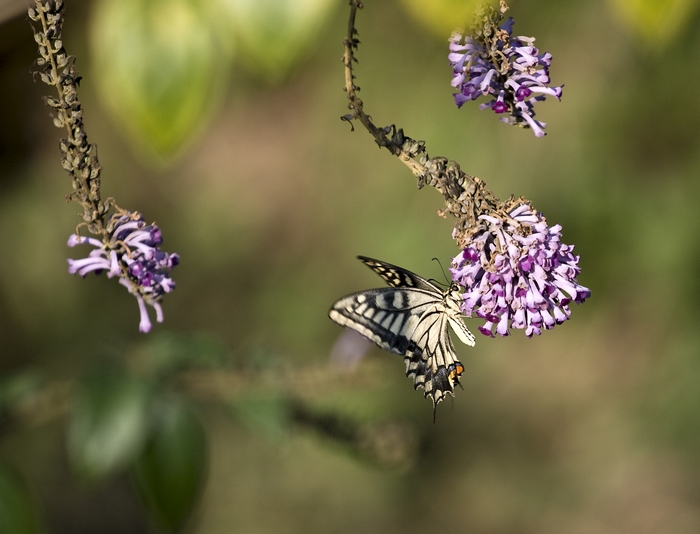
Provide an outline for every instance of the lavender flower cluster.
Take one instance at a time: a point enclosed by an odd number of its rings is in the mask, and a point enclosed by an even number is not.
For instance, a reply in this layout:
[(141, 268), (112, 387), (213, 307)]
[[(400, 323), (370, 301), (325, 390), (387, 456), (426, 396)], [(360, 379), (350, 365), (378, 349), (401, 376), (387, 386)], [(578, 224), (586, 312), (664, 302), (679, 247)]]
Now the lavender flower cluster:
[(546, 220), (527, 203), (519, 203), (502, 218), (491, 215), (480, 215), (481, 225), (465, 249), (453, 259), (452, 275), (454, 280), (464, 287), (462, 310), (468, 316), (475, 315), (487, 321), (478, 329), (484, 334), (494, 338), (494, 331), (501, 336), (509, 336), (509, 328), (524, 329), (527, 336), (540, 335), (543, 328), (550, 329), (568, 319), (570, 302), (583, 303), (590, 295), (590, 290), (577, 282), (579, 256), (573, 256), (573, 247), (560, 242), (561, 225), (548, 226)]
[(174, 281), (170, 278), (169, 271), (179, 263), (179, 255), (175, 253), (171, 254), (161, 251), (159, 247), (163, 240), (161, 230), (155, 225), (147, 225), (139, 212), (122, 212), (112, 216), (108, 225), (110, 230), (108, 243), (97, 239), (72, 234), (67, 242), (70, 247), (81, 244), (88, 244), (94, 247), (87, 257), (80, 259), (68, 259), (69, 274), (78, 274), (83, 277), (92, 272), (99, 274), (105, 270), (109, 279), (118, 275), (120, 284), (124, 286), (136, 297), (140, 312), (139, 331), (150, 332), (151, 324), (146, 305), (155, 308), (157, 322), (163, 322), (163, 314), (160, 302), (164, 294), (172, 291), (175, 287)]
[(549, 69), (552, 57), (549, 53), (540, 54), (534, 44), (535, 38), (520, 36), (512, 39), (513, 18), (509, 18), (498, 29), (490, 43), (457, 32), (453, 33), (450, 39), (448, 59), (453, 69), (453, 78), (451, 83), (458, 91), (454, 96), (455, 104), (460, 108), (467, 100), (474, 100), (483, 95), (491, 95), (493, 100), (480, 105), (480, 109), (490, 108), (497, 114), (509, 114), (500, 119), (504, 122), (531, 128), (537, 137), (544, 136), (546, 124), (535, 119), (534, 104), (545, 99), (548, 94), (560, 100), (563, 86), (550, 87)]

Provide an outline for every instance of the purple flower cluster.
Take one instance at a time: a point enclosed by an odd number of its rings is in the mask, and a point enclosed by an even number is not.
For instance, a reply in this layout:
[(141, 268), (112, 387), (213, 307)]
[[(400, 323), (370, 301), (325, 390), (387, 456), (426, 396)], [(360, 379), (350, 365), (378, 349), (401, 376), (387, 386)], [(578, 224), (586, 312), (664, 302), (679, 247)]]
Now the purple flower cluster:
[(494, 338), (494, 331), (503, 337), (509, 335), (509, 328), (524, 329), (528, 337), (541, 334), (542, 328), (549, 329), (564, 322), (570, 315), (569, 302), (581, 303), (590, 296), (590, 290), (577, 282), (579, 256), (573, 256), (573, 247), (560, 242), (561, 225), (548, 226), (546, 220), (527, 203), (520, 203), (503, 218), (492, 215), (480, 215), (482, 225), (467, 246), (453, 261), (452, 274), (455, 281), (464, 287), (462, 310), (468, 316), (475, 315), (487, 321), (478, 329), (484, 334)]
[(454, 94), (455, 104), (460, 108), (467, 100), (474, 100), (483, 95), (491, 95), (492, 101), (480, 105), (480, 109), (490, 108), (497, 114), (509, 113), (501, 118), (502, 122), (530, 127), (538, 138), (545, 135), (544, 129), (546, 124), (534, 119), (534, 104), (550, 95), (560, 100), (562, 92), (562, 86), (550, 88), (549, 68), (552, 57), (549, 53), (540, 54), (534, 44), (535, 38), (521, 36), (511, 39), (513, 19), (509, 18), (497, 31), (492, 43), (487, 44), (476, 40), (472, 37), (455, 32), (450, 39), (448, 59), (453, 69), (452, 85), (460, 92)]
[(179, 263), (179, 254), (169, 254), (160, 250), (159, 245), (163, 242), (161, 231), (156, 225), (147, 225), (140, 213), (125, 212), (113, 215), (108, 226), (110, 230), (108, 243), (94, 238), (84, 237), (74, 234), (67, 240), (70, 247), (81, 244), (88, 244), (96, 247), (83, 259), (68, 259), (69, 274), (78, 274), (84, 278), (90, 272), (100, 273), (105, 270), (109, 279), (118, 275), (120, 284), (124, 285), (136, 298), (139, 306), (140, 314), (139, 331), (150, 332), (151, 326), (146, 303), (155, 309), (157, 322), (163, 322), (163, 315), (160, 301), (163, 295), (172, 291), (175, 287), (174, 281), (170, 278), (169, 271)]

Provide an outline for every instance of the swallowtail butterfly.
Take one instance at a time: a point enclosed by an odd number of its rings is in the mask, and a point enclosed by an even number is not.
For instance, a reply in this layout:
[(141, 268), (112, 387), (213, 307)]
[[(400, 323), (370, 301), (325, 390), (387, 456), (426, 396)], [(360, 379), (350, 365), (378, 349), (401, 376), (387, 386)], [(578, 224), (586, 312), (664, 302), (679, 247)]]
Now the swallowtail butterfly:
[(448, 330), (448, 323), (462, 342), (470, 346), (475, 346), (475, 338), (462, 321), (460, 308), (461, 298), (458, 285), (454, 282), (448, 289), (443, 290), (431, 282), (403, 268), (381, 261), (362, 256), (357, 257), (386, 281), (390, 287), (366, 290), (343, 297), (334, 303), (329, 313), (330, 318), (339, 325), (353, 329), (389, 352), (403, 355), (406, 366), (406, 375), (414, 380), (414, 389), (424, 388), (424, 395), (432, 400), (434, 410), (447, 394), (454, 396), (454, 385), (459, 383), (459, 377), (464, 369), (456, 354)]

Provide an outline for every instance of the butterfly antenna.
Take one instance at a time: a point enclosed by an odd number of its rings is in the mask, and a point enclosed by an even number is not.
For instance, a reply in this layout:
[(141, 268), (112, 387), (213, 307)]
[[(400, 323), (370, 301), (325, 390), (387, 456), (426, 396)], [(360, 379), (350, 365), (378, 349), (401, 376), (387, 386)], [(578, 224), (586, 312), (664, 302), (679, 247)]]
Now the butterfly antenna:
[(447, 283), (447, 285), (450, 285), (450, 282), (446, 274), (441, 262), (440, 262), (439, 258), (433, 256), (432, 261), (437, 261), (440, 267), (444, 277)]

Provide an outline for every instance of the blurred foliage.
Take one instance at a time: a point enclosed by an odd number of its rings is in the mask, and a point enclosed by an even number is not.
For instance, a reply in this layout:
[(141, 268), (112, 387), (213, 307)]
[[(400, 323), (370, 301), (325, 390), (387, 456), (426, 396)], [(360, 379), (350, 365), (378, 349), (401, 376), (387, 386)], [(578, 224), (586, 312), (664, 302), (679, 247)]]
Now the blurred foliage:
[(227, 63), (239, 47), (238, 55), (258, 77), (273, 85), (279, 83), (295, 69), (325, 22), (334, 4), (333, 0), (205, 0), (124, 0), (119, 2), (97, 0), (89, 23), (94, 74), (103, 98), (115, 122), (122, 126), (134, 149), (153, 163), (164, 164), (172, 161), (208, 124), (212, 112), (220, 106), (221, 90), (227, 79)]
[(254, 430), (261, 432), (272, 439), (280, 440), (285, 437), (290, 428), (291, 416), (288, 400), (283, 397), (265, 394), (254, 396), (248, 396), (234, 403), (232, 409), (235, 417), (244, 425)]
[(27, 370), (22, 372), (18, 372), (5, 377), (0, 382), (0, 411), (5, 412), (18, 403), (39, 391), (44, 382), (36, 371)]
[(180, 334), (172, 332), (156, 332), (144, 342), (135, 347), (129, 358), (131, 368), (146, 376), (159, 380), (164, 380), (181, 371), (193, 368), (218, 368), (228, 361), (228, 351), (219, 340), (206, 333), (190, 334)]
[(39, 526), (37, 518), (37, 512), (29, 491), (24, 482), (15, 472), (0, 464), (0, 531), (15, 534), (34, 534), (39, 532)]
[[(78, 223), (77, 206), (61, 202), (71, 187), (58, 161), (57, 138), (40, 96), (46, 92), (26, 74), (37, 52), (23, 17), (4, 22), (0, 35), (0, 101), (5, 119), (0, 127), (0, 246), (4, 252), (0, 268), (0, 459), (11, 468), (0, 468), (0, 532), (144, 532), (418, 532), (439, 529), (497, 534), (697, 532), (700, 528), (698, 464), (700, 396), (694, 380), (699, 365), (698, 198), (700, 107), (695, 100), (667, 94), (672, 88), (697, 86), (700, 55), (697, 9), (694, 2), (513, 2), (517, 33), (536, 36), (539, 48), (553, 53), (552, 78), (565, 85), (562, 102), (537, 111), (548, 124), (546, 139), (506, 126), (484, 110), (453, 107), (446, 42), (451, 27), (442, 2), (424, 3), (417, 17), (409, 2), (368, 2), (359, 16), (358, 82), (368, 111), (378, 124), (395, 124), (487, 182), (498, 196), (525, 195), (562, 230), (581, 256), (581, 282), (594, 291), (590, 302), (573, 310), (572, 320), (539, 338), (478, 339), (475, 350), (459, 349), (465, 367), (463, 390), (441, 405), (433, 425), (430, 403), (411, 387), (400, 359), (373, 349), (355, 368), (335, 368), (327, 359), (339, 330), (325, 315), (335, 298), (378, 282), (353, 256), (365, 254), (405, 266), (428, 277), (442, 277), (430, 258), (455, 256), (450, 222), (435, 216), (443, 200), (427, 187), (418, 193), (409, 171), (374, 145), (369, 135), (338, 120), (345, 112), (341, 57), (347, 12), (331, 2), (93, 1), (69, 4), (63, 39), (84, 77), (80, 94), (90, 141), (99, 144), (105, 194), (159, 222), (169, 249), (181, 254), (176, 291), (165, 300), (165, 323), (140, 336), (134, 298), (102, 276), (84, 280), (66, 275), (67, 237)], [(148, 170), (134, 148), (172, 166)], [(454, 11), (455, 27), (467, 16)]]
[(82, 390), (78, 396), (73, 413), (68, 435), (68, 451), (78, 472), (90, 478), (103, 477), (127, 466), (141, 449), (147, 435), (151, 394), (148, 384), (126, 373), (102, 370), (83, 381)]
[(217, 33), (211, 31), (212, 24), (207, 12), (202, 7), (207, 3), (188, 0), (124, 0), (117, 2), (103, 0), (95, 2), (93, 16), (90, 23), (92, 57), (94, 61), (95, 80), (114, 121), (123, 128), (134, 149), (142, 151), (142, 155), (168, 160), (179, 153), (205, 126), (206, 120), (218, 105), (225, 76), (221, 68), (228, 56), (217, 38)]
[(337, 10), (338, 3), (333, 0), (213, 0), (219, 4), (215, 12), (227, 25), (226, 32), (239, 50), (241, 59), (252, 73), (266, 83), (276, 85), (288, 78), (299, 66), (300, 60), (307, 55), (333, 10)]
[(669, 44), (673, 42), (679, 33), (685, 29), (693, 14), (697, 10), (699, 2), (695, 0), (608, 0), (616, 9), (627, 27), (639, 37), (647, 48), (660, 54)]
[(189, 516), (199, 496), (206, 477), (206, 438), (204, 430), (198, 419), (178, 399), (169, 399), (170, 402), (163, 403), (151, 436), (146, 446), (134, 466), (135, 479), (140, 492), (148, 506), (153, 510), (155, 516), (168, 531), (175, 532), (180, 530)]
[[(476, 9), (482, 0), (434, 0), (430, 2), (424, 2), (420, 0), (399, 0), (416, 23), (432, 31), (437, 38), (446, 40), (445, 36), (449, 36), (457, 27), (463, 30), (471, 24)], [(491, 0), (490, 3), (498, 5), (496, 0)]]

